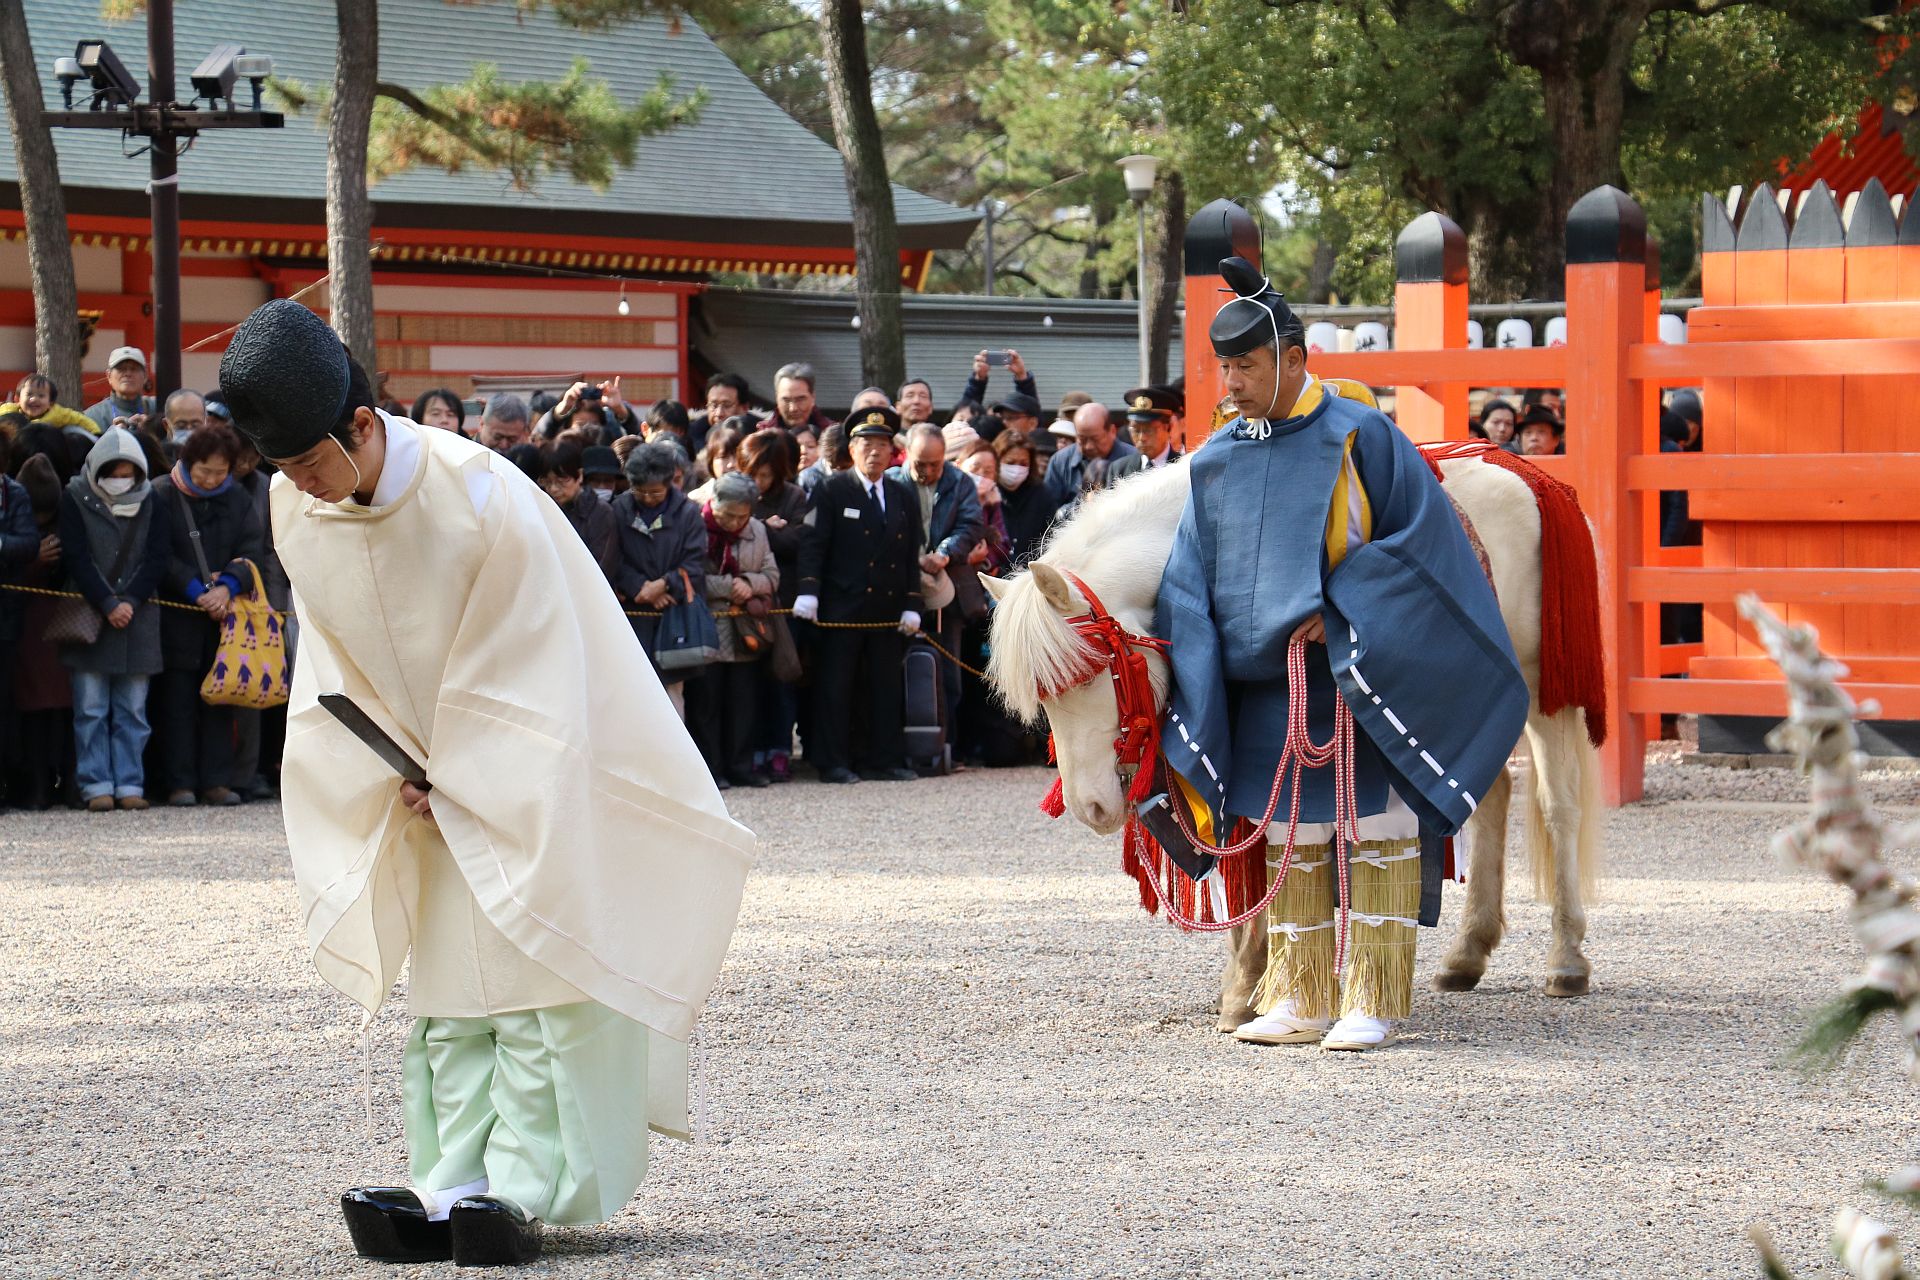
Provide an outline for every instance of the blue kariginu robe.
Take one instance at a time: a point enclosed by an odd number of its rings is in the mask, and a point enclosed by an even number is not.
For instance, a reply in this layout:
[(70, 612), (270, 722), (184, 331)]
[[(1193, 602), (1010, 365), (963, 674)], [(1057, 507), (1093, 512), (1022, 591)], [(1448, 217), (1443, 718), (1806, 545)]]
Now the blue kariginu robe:
[[(1414, 445), (1379, 411), (1311, 381), (1290, 418), (1263, 423), (1237, 418), (1212, 436), (1191, 460), (1191, 491), (1161, 583), (1155, 630), (1169, 641), (1173, 688), (1162, 746), (1170, 762), (1223, 823), (1264, 813), (1288, 727), (1288, 640), (1314, 614), (1324, 615), (1327, 643), (1307, 646), (1308, 710), (1312, 740), (1323, 744), (1334, 734), (1334, 697), (1344, 697), (1356, 717), (1356, 805), (1361, 816), (1384, 811), (1391, 785), (1433, 834), (1452, 835), (1462, 826), (1518, 741), (1530, 700), (1491, 587), (1449, 499)], [(1303, 773), (1301, 821), (1328, 822), (1336, 817), (1332, 765)], [(1275, 822), (1285, 824), (1291, 796), (1283, 791)]]

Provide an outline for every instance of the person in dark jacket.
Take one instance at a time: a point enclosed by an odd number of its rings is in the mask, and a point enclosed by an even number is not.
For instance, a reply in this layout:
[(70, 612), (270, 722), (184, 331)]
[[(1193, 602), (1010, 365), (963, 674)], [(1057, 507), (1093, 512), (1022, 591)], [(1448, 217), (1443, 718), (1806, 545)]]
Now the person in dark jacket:
[[(810, 504), (806, 493), (794, 480), (797, 457), (789, 433), (775, 427), (754, 432), (738, 447), (739, 469), (755, 484), (758, 495), (752, 514), (764, 526), (778, 570), (777, 605), (790, 609), (798, 593), (798, 560)], [(797, 715), (796, 687), (774, 678), (772, 662), (758, 665), (757, 728), (754, 738), (754, 768), (778, 784), (791, 778), (790, 754)], [(775, 619), (774, 626), (785, 626), (784, 619)]]
[[(974, 480), (947, 460), (944, 432), (923, 422), (907, 430), (906, 462), (889, 470), (888, 476), (907, 485), (914, 494), (922, 524), (921, 568), (925, 577), (938, 581), (943, 575), (955, 589), (926, 622), (927, 631), (950, 655), (958, 652), (961, 644), (963, 597), (954, 593), (963, 587), (971, 587), (974, 599), (984, 596), (977, 588), (977, 573), (969, 564), (970, 554), (984, 533), (984, 520)], [(961, 692), (961, 671), (943, 656), (939, 663), (946, 725), (950, 736), (957, 724)]]
[(812, 622), (892, 624), (883, 629), (822, 628), (817, 635), (814, 707), (807, 750), (823, 781), (908, 780), (918, 776), (904, 762), (903, 713), (904, 637), (920, 630), (922, 523), (915, 489), (887, 476), (900, 419), (891, 408), (877, 407), (858, 411), (846, 422), (854, 466), (819, 483), (798, 562), (800, 578), (793, 616)]
[(199, 691), (218, 650), (221, 629), (233, 598), (254, 590), (253, 568), (265, 558), (264, 530), (251, 495), (231, 474), (242, 444), (229, 429), (207, 428), (194, 432), (182, 446), (179, 460), (155, 489), (156, 513), (169, 546), (168, 562), (161, 586), (161, 599), (198, 609), (162, 608), (161, 641), (163, 664), (155, 692), (161, 769), (171, 806), (238, 805), (244, 798), (234, 788), (235, 708), (204, 703)]
[[(47, 628), (63, 602), (45, 595), (23, 596), (20, 635), (11, 667), (0, 675), (8, 684), (16, 716), (15, 731), (5, 741), (9, 799), (15, 804), (41, 811), (51, 806), (58, 786), (73, 804), (80, 803), (73, 765), (73, 709), (70, 677), (56, 646), (46, 638)], [(20, 584), (46, 591), (59, 591), (65, 582), (58, 526), (64, 486), (49, 455), (35, 453), (20, 462), (16, 476), (31, 505), (31, 515), (39, 541), (39, 553), (18, 571)]]
[(584, 485), (584, 452), (574, 444), (563, 441), (539, 459), (538, 474), (529, 473), (559, 507), (592, 555), (610, 585), (614, 580), (620, 563), (619, 532), (610, 501), (604, 502)]
[(92, 644), (65, 646), (61, 658), (72, 674), (77, 789), (90, 811), (146, 808), (142, 756), (150, 733), (145, 711), (149, 679), (163, 668), (159, 615), (162, 607), (149, 601), (167, 571), (168, 541), (146, 470), (146, 455), (135, 435), (121, 427), (105, 430), (62, 496), (60, 536), (68, 590), (77, 591), (101, 614), (102, 626)]
[(1037, 455), (1026, 433), (1009, 429), (997, 434), (992, 446), (999, 463), (998, 483), (1002, 493), (1002, 513), (1010, 544), (1010, 570), (1021, 568), (1036, 554), (1059, 509), (1059, 505), (1046, 483), (1044, 466), (1038, 464)]
[[(0, 583), (14, 585), (23, 583), (29, 569), (39, 560), (43, 541), (34, 514), (31, 498), (25, 487), (7, 473), (9, 460), (7, 442), (0, 438)], [(22, 634), (26, 595), (0, 589), (0, 744), (16, 741), (13, 683), (16, 655)]]
[[(268, 800), (276, 794), (268, 773), (277, 777), (285, 736), (287, 706), (283, 704), (266, 709), (236, 708), (236, 743), (233, 769), (234, 785), (247, 799)], [(240, 449), (233, 473), (236, 485), (246, 491), (262, 530), (263, 555), (259, 563), (269, 606), (287, 616), (288, 626), (283, 634), (289, 663), (295, 658), (297, 628), (291, 616), (291, 588), (274, 546), (268, 503), (271, 475), (261, 469), (262, 457), (246, 437), (239, 437)]]
[[(634, 448), (624, 466), (631, 488), (612, 500), (612, 511), (618, 531), (620, 561), (612, 581), (616, 595), (629, 610), (641, 613), (629, 618), (648, 659), (654, 659), (660, 611), (670, 605), (705, 600), (704, 567), (708, 535), (700, 512), (673, 483), (675, 470), (684, 464), (684, 457), (675, 445), (657, 441)], [(684, 720), (683, 672), (662, 672), (668, 695)]]

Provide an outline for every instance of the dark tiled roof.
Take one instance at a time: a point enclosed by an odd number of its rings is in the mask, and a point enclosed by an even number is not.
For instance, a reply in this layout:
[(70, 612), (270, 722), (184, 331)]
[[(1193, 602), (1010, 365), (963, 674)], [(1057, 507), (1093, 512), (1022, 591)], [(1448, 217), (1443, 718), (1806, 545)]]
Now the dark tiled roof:
[[(464, 79), (474, 63), (493, 63), (507, 80), (562, 76), (582, 54), (623, 100), (633, 101), (669, 72), (682, 94), (704, 87), (709, 99), (695, 123), (640, 141), (635, 160), (603, 193), (556, 175), (531, 192), (515, 191), (498, 172), (413, 170), (373, 187), (377, 224), (496, 229), (808, 246), (850, 246), (849, 209), (840, 154), (778, 108), (696, 27), (685, 23), (676, 35), (663, 20), (637, 20), (603, 32), (581, 32), (556, 21), (544, 7), (523, 17), (510, 0), (381, 0), (381, 78), (414, 88)], [(291, 117), (283, 131), (239, 130), (203, 135), (180, 162), (185, 217), (317, 224), (324, 197), (327, 146), (316, 115)], [(331, 83), (336, 9), (329, 0), (183, 0), (176, 13), (177, 94), (191, 93), (188, 74), (215, 43), (232, 40), (275, 58), (276, 74), (322, 90)], [(125, 157), (118, 135), (59, 129), (55, 139), (72, 212), (144, 213), (147, 165)], [(145, 22), (110, 24), (100, 18), (100, 0), (32, 0), (27, 12), (48, 105), (57, 109), (60, 95), (50, 65), (83, 38), (104, 37), (145, 85)], [(896, 212), (904, 249), (964, 245), (976, 215), (895, 185)], [(17, 208), (12, 136), (0, 133), (0, 199)]]

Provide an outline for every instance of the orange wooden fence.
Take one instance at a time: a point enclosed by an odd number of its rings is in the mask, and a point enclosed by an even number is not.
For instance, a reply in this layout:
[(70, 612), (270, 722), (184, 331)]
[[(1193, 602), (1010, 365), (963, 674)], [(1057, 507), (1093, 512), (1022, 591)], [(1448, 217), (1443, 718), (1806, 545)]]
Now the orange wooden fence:
[[(1871, 183), (1845, 221), (1822, 183), (1789, 219), (1766, 186), (1753, 193), (1737, 226), (1717, 198), (1705, 199), (1703, 306), (1691, 312), (1687, 345), (1658, 344), (1658, 260), (1638, 204), (1611, 186), (1587, 193), (1568, 214), (1565, 347), (1466, 350), (1467, 248), (1458, 227), (1436, 212), (1417, 218), (1398, 239), (1395, 351), (1313, 356), (1313, 371), (1397, 389), (1398, 423), (1416, 440), (1466, 439), (1468, 387), (1563, 387), (1567, 413), (1566, 455), (1534, 460), (1578, 489), (1599, 547), (1609, 698), (1617, 713), (1603, 756), (1604, 791), (1612, 804), (1640, 798), (1648, 730), (1661, 714), (1784, 716), (1785, 690), (1731, 601), (1747, 590), (1820, 629), (1824, 647), (1851, 667), (1850, 693), (1879, 701), (1886, 719), (1920, 720), (1920, 263), (1920, 213), (1898, 222), (1884, 190)], [(1195, 217), (1188, 239), (1188, 404), (1203, 407), (1218, 398), (1218, 373), (1203, 340), (1220, 282), (1200, 272), (1226, 218), (1214, 205)], [(1702, 452), (1660, 454), (1657, 417), (1660, 387), (1701, 386), (1705, 412)], [(1658, 546), (1659, 491), (1689, 490), (1691, 515), (1703, 524), (1702, 547)], [(1705, 605), (1703, 644), (1661, 646), (1657, 606), (1670, 601)]]

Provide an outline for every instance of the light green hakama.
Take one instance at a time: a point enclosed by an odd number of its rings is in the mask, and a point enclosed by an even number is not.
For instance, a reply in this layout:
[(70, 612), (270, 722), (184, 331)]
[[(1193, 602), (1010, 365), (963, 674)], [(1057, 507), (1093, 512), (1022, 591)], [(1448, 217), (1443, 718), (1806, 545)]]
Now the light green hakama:
[(507, 1198), (532, 1216), (560, 1226), (605, 1222), (632, 1198), (647, 1169), (648, 1028), (600, 1005), (588, 1002), (479, 1017), (418, 1017), (403, 1058), (403, 1099), (412, 1184), (432, 1191), (487, 1180), (487, 1194)]

